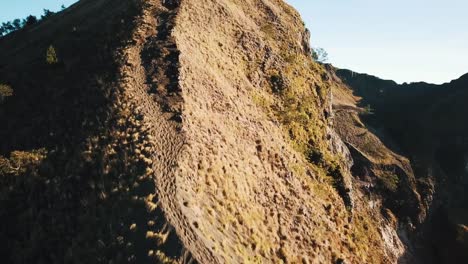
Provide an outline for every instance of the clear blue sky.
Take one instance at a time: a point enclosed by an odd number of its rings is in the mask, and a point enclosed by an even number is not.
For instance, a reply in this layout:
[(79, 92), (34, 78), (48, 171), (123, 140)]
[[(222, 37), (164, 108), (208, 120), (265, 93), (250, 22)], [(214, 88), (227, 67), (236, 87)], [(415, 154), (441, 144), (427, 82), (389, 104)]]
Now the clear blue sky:
[(70, 4), (77, 2), (77, 0), (0, 0), (0, 22), (9, 21), (18, 18), (24, 18), (30, 14), (34, 15), (39, 16), (43, 14), (43, 9), (48, 9), (52, 11), (59, 11), (62, 4), (68, 7)]
[(399, 82), (424, 81), (436, 83), (443, 83), (459, 77), (468, 72), (468, 0), (394, 0), (390, 1), (376, 0), (285, 0), (298, 9), (311, 32), (312, 38), (312, 46), (324, 47), (329, 53), (330, 62), (341, 68), (348, 68), (358, 72), (368, 73)]
[[(330, 62), (338, 67), (351, 69), (357, 72), (364, 72), (400, 82), (423, 81), (441, 83), (457, 78), (468, 71), (468, 0), (394, 0), (390, 1), (376, 0), (285, 0), (298, 9), (312, 33), (312, 45), (325, 48), (329, 54)], [(0, 22), (24, 17), (30, 14), (41, 15), (43, 7), (55, 11), (59, 10), (62, 4), (68, 6), (77, 0), (0, 0)]]

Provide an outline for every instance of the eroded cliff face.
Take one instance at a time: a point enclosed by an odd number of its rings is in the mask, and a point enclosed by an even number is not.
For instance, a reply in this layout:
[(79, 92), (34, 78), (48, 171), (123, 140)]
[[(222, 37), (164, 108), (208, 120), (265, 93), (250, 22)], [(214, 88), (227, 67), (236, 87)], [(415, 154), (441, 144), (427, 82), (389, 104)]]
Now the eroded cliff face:
[[(394, 215), (400, 214), (416, 221), (425, 211), (407, 212), (405, 205), (370, 195), (366, 190), (365, 177), (377, 176), (377, 171), (397, 171), (407, 176), (407, 188), (400, 189), (413, 201), (420, 202), (419, 196), (412, 188), (412, 172), (405, 159), (385, 148), (385, 156), (394, 163), (375, 162), (373, 155), (359, 150), (346, 136), (355, 137), (354, 130), (337, 126), (346, 116), (333, 117), (331, 88), (341, 84), (327, 69), (311, 60), (307, 32), (297, 12), (280, 0), (201, 0), (96, 1), (84, 0), (33, 28), (15, 33), (0, 40), (0, 81), (12, 87), (16, 93), (0, 106), (1, 135), (2, 215), (3, 226), (1, 240), (12, 242), (3, 250), (9, 263), (20, 263), (35, 260), (54, 262), (74, 261), (128, 263), (176, 262), (225, 263), (395, 263), (404, 258), (412, 259), (397, 233), (398, 222)], [(44, 60), (45, 50), (50, 44), (56, 48), (60, 63), (48, 66)], [(369, 174), (356, 179), (356, 168), (368, 163), (377, 164)], [(26, 202), (17, 203), (21, 197), (28, 197)], [(93, 19), (81, 23), (85, 16)], [(383, 208), (396, 208), (393, 213)], [(355, 151), (363, 158), (356, 159)]]

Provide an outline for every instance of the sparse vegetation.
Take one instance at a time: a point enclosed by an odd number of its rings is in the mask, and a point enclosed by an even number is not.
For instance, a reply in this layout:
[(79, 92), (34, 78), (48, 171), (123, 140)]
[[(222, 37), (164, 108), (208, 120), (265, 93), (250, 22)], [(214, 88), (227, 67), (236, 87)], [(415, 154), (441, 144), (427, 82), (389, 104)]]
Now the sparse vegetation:
[(298, 58), (297, 54), (295, 52), (285, 51), (281, 54), (281, 56), (285, 61), (286, 62), (290, 64), (293, 63), (295, 63)]
[(330, 84), (326, 77), (326, 70), (318, 61), (324, 62), (328, 58), (325, 50), (319, 48), (315, 50), (316, 60), (312, 61), (306, 56), (289, 48), (295, 44), (295, 39), (282, 38), (279, 42), (274, 37), (274, 32), (279, 31), (274, 24), (267, 24), (260, 29), (267, 36), (267, 40), (273, 45), (280, 43), (285, 46), (278, 47), (278, 53), (283, 60), (283, 68), (271, 69), (267, 72), (269, 87), (277, 99), (273, 101), (260, 100), (257, 93), (254, 98), (255, 102), (264, 108), (268, 114), (276, 118), (281, 122), (295, 149), (304, 154), (305, 158), (319, 170), (323, 170), (325, 177), (332, 176), (334, 180), (333, 185), (338, 189), (342, 188), (340, 159), (331, 153), (326, 138), (326, 130), (327, 126), (321, 109), (324, 103), (329, 104), (328, 99)]
[[(285, 39), (278, 41), (271, 37), (275, 29), (269, 28), (262, 28), (271, 45), (283, 44), (284, 46), (277, 47), (280, 56), (283, 61), (282, 68), (268, 69), (267, 78), (271, 95), (259, 96), (257, 92), (253, 98), (257, 105), (263, 107), (269, 116), (274, 118), (282, 124), (286, 135), (290, 138), (292, 146), (310, 162), (310, 167), (300, 168), (294, 165), (291, 169), (298, 175), (304, 175), (306, 170), (311, 170), (322, 182), (313, 185), (313, 192), (323, 199), (329, 199), (333, 189), (340, 194), (345, 206), (349, 210), (335, 209), (330, 209), (329, 214), (338, 214), (337, 218), (346, 219), (350, 217), (349, 213), (351, 201), (349, 195), (349, 190), (345, 185), (341, 158), (333, 154), (330, 150), (327, 139), (327, 125), (326, 116), (323, 111), (330, 102), (330, 90), (334, 83), (328, 77), (328, 73), (323, 64), (329, 57), (323, 49), (316, 49), (313, 61), (299, 53), (288, 53), (284, 51), (294, 44), (294, 39), (289, 40)], [(359, 212), (352, 212), (359, 219), (346, 225), (344, 232), (349, 239), (345, 246), (355, 256), (354, 260), (348, 260), (354, 263), (381, 262), (379, 253), (369, 251), (370, 245), (376, 245), (381, 239), (379, 231), (374, 223), (377, 219), (368, 212)], [(315, 228), (317, 237), (323, 237), (326, 231), (319, 223)]]
[(381, 174), (379, 179), (383, 185), (383, 187), (393, 192), (395, 192), (398, 190), (399, 178), (395, 173), (387, 172), (388, 171), (383, 171)]
[(21, 151), (15, 151), (10, 154), (10, 158), (8, 159), (4, 157), (0, 156), (0, 177), (8, 175), (18, 176), (30, 171), (39, 164), (46, 157), (46, 153), (45, 149), (41, 149), (35, 150), (29, 152)]

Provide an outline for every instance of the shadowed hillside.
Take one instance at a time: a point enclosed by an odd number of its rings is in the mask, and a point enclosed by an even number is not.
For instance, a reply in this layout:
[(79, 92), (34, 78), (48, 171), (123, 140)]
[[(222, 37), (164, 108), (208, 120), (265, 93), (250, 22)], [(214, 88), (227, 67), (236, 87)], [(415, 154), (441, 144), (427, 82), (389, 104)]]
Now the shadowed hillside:
[(428, 215), (427, 219), (416, 225), (417, 228), (413, 243), (422, 245), (426, 248), (420, 254), (426, 257), (425, 262), (436, 263), (454, 263), (467, 258), (466, 252), (467, 248), (466, 240), (468, 219), (466, 213), (468, 211), (466, 194), (468, 173), (467, 167), (468, 161), (468, 128), (466, 120), (466, 103), (468, 99), (468, 76), (465, 75), (458, 79), (442, 85), (436, 85), (424, 83), (415, 83), (399, 85), (392, 81), (387, 81), (368, 75), (355, 73), (348, 70), (336, 70), (337, 74), (348, 87), (336, 91), (347, 91), (356, 99), (352, 104), (361, 109), (372, 109), (372, 113), (361, 114), (362, 125), (370, 129), (388, 146), (398, 153), (410, 159), (408, 165), (413, 170), (416, 184), (414, 188), (420, 193), (423, 204), (427, 209)]

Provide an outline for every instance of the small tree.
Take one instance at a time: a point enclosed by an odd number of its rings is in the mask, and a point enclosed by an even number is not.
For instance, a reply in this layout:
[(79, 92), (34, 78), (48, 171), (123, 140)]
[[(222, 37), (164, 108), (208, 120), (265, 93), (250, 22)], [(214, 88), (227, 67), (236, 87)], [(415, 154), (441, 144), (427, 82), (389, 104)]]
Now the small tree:
[(44, 13), (41, 17), (41, 19), (45, 19), (48, 18), (54, 14), (55, 13), (47, 9), (43, 9), (43, 13)]
[(322, 48), (313, 48), (312, 51), (312, 58), (317, 62), (324, 63), (328, 61), (328, 53)]
[(29, 15), (23, 22), (24, 25), (26, 26), (30, 26), (37, 23), (38, 21), (36, 17), (32, 15)]
[(46, 60), (47, 64), (51, 65), (59, 63), (58, 62), (58, 60), (56, 52), (54, 47), (52, 45), (47, 49), (46, 56)]
[(1, 27), (1, 31), (0, 29), (2, 35), (4, 35), (8, 34), (16, 29), (15, 28), (12, 23), (13, 22), (7, 21), (9, 22), (3, 22)]
[(8, 34), (20, 28), (21, 28), (21, 21), (17, 19), (13, 21), (3, 22), (0, 28), (0, 36), (3, 36)]
[(14, 27), (13, 31), (21, 29), (23, 26), (23, 24), (21, 20), (19, 19), (15, 19), (14, 21), (13, 19), (12, 26)]

